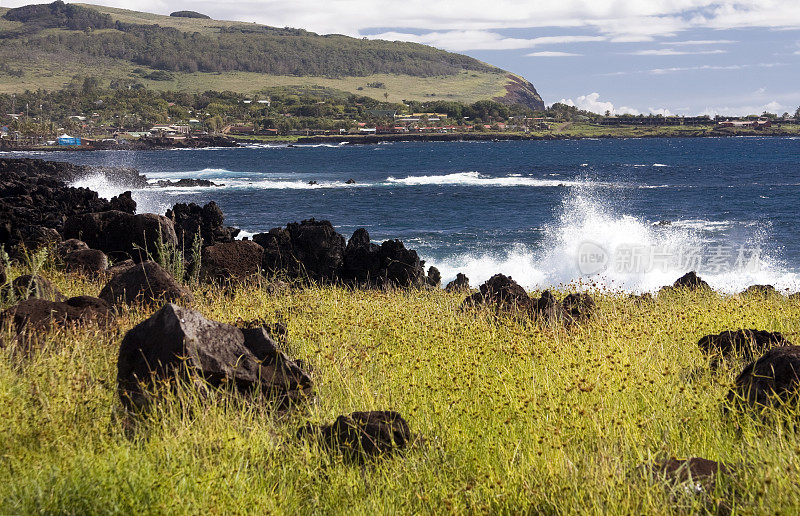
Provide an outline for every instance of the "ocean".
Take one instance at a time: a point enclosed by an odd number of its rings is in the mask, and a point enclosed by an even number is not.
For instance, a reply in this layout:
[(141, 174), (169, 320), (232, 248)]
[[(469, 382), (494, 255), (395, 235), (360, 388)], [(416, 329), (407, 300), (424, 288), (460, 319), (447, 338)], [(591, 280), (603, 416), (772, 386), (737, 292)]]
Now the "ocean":
[[(135, 167), (152, 179), (204, 178), (226, 185), (222, 187), (147, 189), (133, 192), (141, 212), (163, 213), (176, 202), (217, 202), (225, 212), (227, 224), (241, 228), (243, 237), (310, 217), (328, 220), (348, 238), (358, 227), (365, 227), (375, 242), (398, 237), (441, 271), (445, 282), (463, 271), (475, 286), (497, 272), (506, 273), (529, 289), (563, 286), (640, 292), (653, 291), (693, 268), (717, 290), (734, 293), (752, 284), (770, 284), (792, 293), (800, 289), (800, 138), (743, 137), (739, 138), (671, 138), (496, 142), (402, 143), (371, 145), (260, 145), (230, 149), (24, 153), (3, 153), (94, 165)], [(123, 190), (98, 176), (80, 181), (76, 186), (90, 187), (107, 198)]]

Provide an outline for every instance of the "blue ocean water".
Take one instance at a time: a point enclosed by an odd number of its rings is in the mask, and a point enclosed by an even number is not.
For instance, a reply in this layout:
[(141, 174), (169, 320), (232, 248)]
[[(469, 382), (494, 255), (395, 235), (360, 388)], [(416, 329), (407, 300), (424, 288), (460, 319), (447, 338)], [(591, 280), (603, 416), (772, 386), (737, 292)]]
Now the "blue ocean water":
[[(328, 219), (347, 237), (358, 227), (366, 227), (374, 241), (400, 237), (448, 280), (463, 270), (476, 285), (498, 271), (509, 274), (529, 288), (580, 282), (633, 291), (652, 290), (695, 268), (717, 289), (734, 291), (754, 283), (768, 283), (793, 291), (800, 290), (800, 138), (694, 138), (497, 142), (399, 143), (372, 145), (255, 146), (248, 148), (120, 152), (116, 151), (44, 153), (36, 156), (85, 164), (135, 167), (152, 179), (205, 178), (226, 185), (218, 188), (151, 189), (134, 192), (140, 210), (162, 213), (174, 203), (216, 201), (226, 214), (226, 223), (242, 228), (245, 235), (308, 218)], [(122, 189), (95, 177), (80, 182), (109, 197)]]

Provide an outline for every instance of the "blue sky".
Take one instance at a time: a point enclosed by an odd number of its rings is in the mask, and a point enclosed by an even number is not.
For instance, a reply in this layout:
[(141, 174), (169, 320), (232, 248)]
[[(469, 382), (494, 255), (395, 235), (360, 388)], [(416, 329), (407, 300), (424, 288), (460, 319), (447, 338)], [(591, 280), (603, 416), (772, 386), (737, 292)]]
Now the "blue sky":
[[(252, 21), (269, 25), (299, 27), (321, 33), (337, 33), (360, 37), (415, 41), (466, 54), (520, 74), (532, 82), (548, 105), (562, 100), (594, 111), (729, 115), (770, 112), (794, 112), (800, 104), (800, 0), (444, 0), (190, 0), (100, 0), (105, 5), (166, 14), (179, 9), (194, 9), (218, 19)], [(0, 0), (0, 6), (9, 7), (30, 3), (25, 0)]]

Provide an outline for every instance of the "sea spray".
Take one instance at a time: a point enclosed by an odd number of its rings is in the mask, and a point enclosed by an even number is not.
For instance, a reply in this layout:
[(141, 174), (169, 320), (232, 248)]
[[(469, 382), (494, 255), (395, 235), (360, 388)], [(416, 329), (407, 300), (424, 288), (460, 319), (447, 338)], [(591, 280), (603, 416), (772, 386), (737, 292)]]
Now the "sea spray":
[(773, 284), (780, 289), (797, 290), (800, 286), (800, 275), (787, 269), (763, 248), (767, 231), (757, 228), (746, 231), (730, 231), (714, 238), (714, 233), (733, 224), (729, 222), (699, 221), (660, 225), (615, 210), (597, 188), (585, 186), (571, 188), (563, 200), (556, 221), (545, 226), (542, 236), (535, 245), (515, 245), (505, 252), (483, 253), (464, 253), (427, 261), (440, 270), (444, 281), (452, 280), (458, 272), (466, 273), (474, 287), (498, 272), (510, 275), (528, 289), (548, 288), (560, 286), (601, 288), (635, 292), (652, 292), (672, 282), (689, 270), (697, 270), (715, 289), (731, 293), (740, 291), (752, 284)]

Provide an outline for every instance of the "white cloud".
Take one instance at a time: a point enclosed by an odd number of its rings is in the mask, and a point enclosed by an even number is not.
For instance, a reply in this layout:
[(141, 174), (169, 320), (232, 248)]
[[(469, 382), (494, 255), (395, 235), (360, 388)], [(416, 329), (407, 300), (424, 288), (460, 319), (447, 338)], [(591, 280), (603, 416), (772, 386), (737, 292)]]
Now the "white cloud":
[(698, 114), (702, 115), (715, 116), (741, 116), (754, 114), (759, 115), (766, 111), (767, 112), (781, 114), (788, 111), (793, 112), (795, 108), (788, 105), (784, 105), (777, 101), (773, 101), (759, 105), (743, 105), (733, 106), (707, 107)]
[(612, 115), (627, 114), (639, 114), (640, 112), (634, 108), (623, 106), (615, 107), (613, 103), (608, 101), (601, 101), (599, 93), (595, 92), (587, 95), (580, 96), (575, 99), (560, 99), (560, 103), (576, 107), (582, 110), (603, 114), (609, 111)]
[(556, 51), (542, 51), (538, 52), (534, 52), (526, 54), (526, 56), (531, 57), (565, 57), (582, 56), (582, 54), (566, 52)]
[[(494, 0), (488, 10), (485, 0), (462, 0), (455, 2), (420, 0), (296, 0), (213, 0), (94, 0), (105, 5), (167, 14), (172, 11), (186, 9), (200, 11), (216, 18), (252, 21), (277, 26), (300, 27), (323, 33), (339, 33), (357, 36), (379, 28), (404, 28), (413, 32), (486, 31), (515, 28), (558, 27), (589, 30), (615, 41), (651, 41), (656, 37), (673, 35), (684, 30), (707, 28), (721, 29), (747, 27), (800, 28), (800, 2), (793, 0), (576, 0), (542, 1)], [(32, 0), (5, 0), (2, 5), (10, 7), (28, 4)]]
[(649, 108), (649, 112), (654, 115), (670, 116), (675, 115), (669, 109), (665, 108), (651, 108), (653, 107)]
[(681, 51), (668, 48), (666, 49), (651, 49), (632, 52), (629, 55), (650, 56), (668, 56), (691, 55), (700, 55), (719, 54), (726, 53), (726, 51), (718, 49), (712, 50), (690, 51)]
[(575, 35), (551, 36), (532, 38), (516, 38), (506, 37), (495, 32), (478, 30), (458, 30), (456, 31), (434, 32), (419, 34), (389, 31), (367, 36), (368, 38), (395, 41), (407, 41), (425, 44), (452, 51), (462, 52), (469, 50), (507, 50), (531, 48), (544, 45), (578, 43), (602, 41), (608, 39), (603, 36), (585, 36)]
[(737, 41), (731, 40), (688, 40), (684, 41), (672, 41), (662, 42), (663, 45), (682, 46), (709, 45), (726, 44), (738, 43)]

